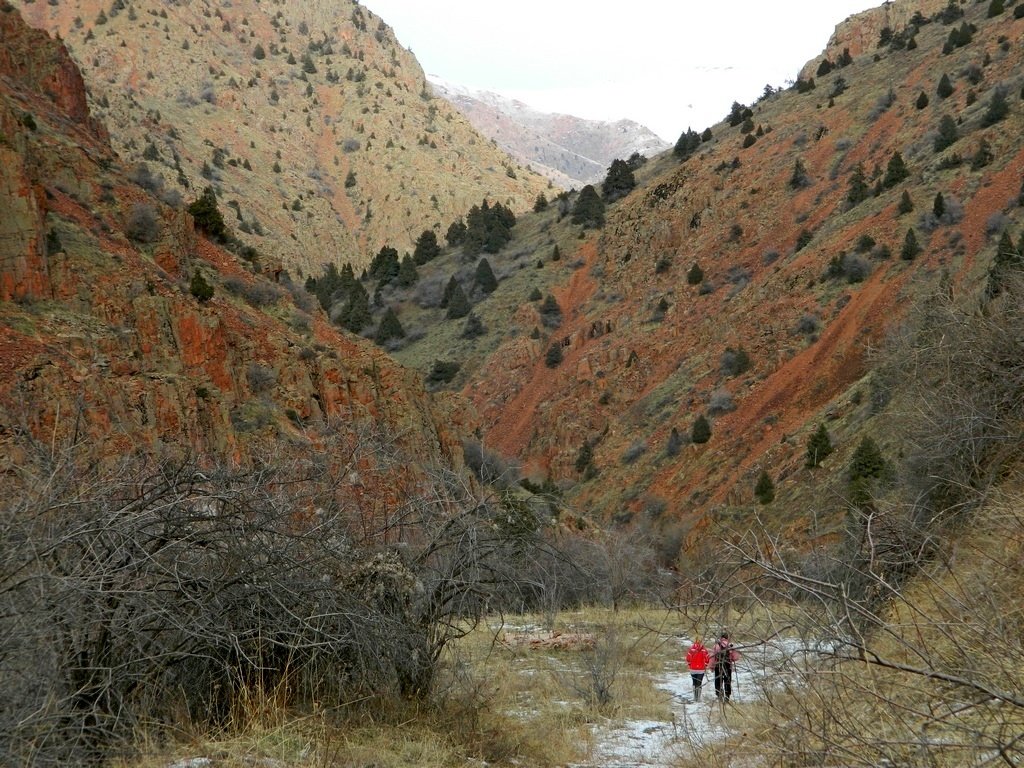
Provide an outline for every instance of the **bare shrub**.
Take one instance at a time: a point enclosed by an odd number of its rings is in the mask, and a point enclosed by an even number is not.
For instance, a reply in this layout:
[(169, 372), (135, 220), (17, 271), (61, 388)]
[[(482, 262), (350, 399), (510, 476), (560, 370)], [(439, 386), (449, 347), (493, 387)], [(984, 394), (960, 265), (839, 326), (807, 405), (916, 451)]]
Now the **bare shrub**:
[(246, 377), (249, 387), (254, 394), (261, 394), (267, 392), (277, 383), (277, 377), (276, 373), (273, 369), (258, 363), (253, 362), (248, 365), (246, 372)]
[(712, 392), (709, 398), (707, 412), (711, 415), (717, 415), (729, 412), (736, 409), (735, 403), (732, 394), (724, 387), (720, 387)]
[(132, 206), (127, 217), (125, 225), (125, 233), (131, 239), (141, 243), (152, 243), (159, 239), (161, 232), (161, 223), (158, 213), (152, 204), (144, 203), (137, 203)]
[(647, 449), (647, 444), (645, 440), (642, 439), (632, 442), (623, 453), (620, 459), (623, 464), (629, 465), (633, 463), (643, 455)]

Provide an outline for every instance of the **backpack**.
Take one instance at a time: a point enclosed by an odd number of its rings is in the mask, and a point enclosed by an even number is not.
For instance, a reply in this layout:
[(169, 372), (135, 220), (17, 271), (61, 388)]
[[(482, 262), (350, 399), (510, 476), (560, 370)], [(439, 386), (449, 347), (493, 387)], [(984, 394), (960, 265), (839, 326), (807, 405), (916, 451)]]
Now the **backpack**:
[(714, 662), (716, 666), (723, 666), (731, 663), (732, 661), (731, 655), (732, 646), (730, 642), (722, 643), (720, 642), (716, 644), (716, 648), (714, 656)]

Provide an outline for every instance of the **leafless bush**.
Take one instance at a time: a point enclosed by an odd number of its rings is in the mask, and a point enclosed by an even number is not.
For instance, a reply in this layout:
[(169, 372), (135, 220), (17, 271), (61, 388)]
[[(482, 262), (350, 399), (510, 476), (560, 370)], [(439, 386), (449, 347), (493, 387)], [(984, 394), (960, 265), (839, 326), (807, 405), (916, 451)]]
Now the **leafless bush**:
[(154, 206), (147, 203), (137, 203), (132, 206), (127, 217), (125, 225), (125, 232), (131, 239), (141, 243), (151, 243), (159, 239), (161, 231), (161, 225), (159, 216)]
[(480, 481), (500, 487), (507, 487), (517, 482), (521, 476), (520, 467), (507, 458), (488, 448), (476, 440), (463, 440), (463, 456), (467, 466)]
[[(247, 694), (268, 695), (283, 704), (314, 701), (327, 707), (360, 697), (427, 695), (440, 654), (451, 639), (468, 631), (487, 606), (513, 600), (538, 548), (540, 524), (529, 508), (505, 503), (458, 473), (437, 466), (411, 477), (411, 464), (378, 429), (347, 429), (346, 433), (323, 432), (325, 450), (234, 471), (129, 458), (113, 469), (54, 456), (33, 445), (41, 459), (5, 473), (0, 522), (0, 760), (6, 764), (64, 765), (102, 762), (145, 729), (220, 724), (240, 716)], [(379, 483), (395, 492), (366, 505), (360, 492)]]
[(709, 415), (718, 415), (729, 412), (735, 409), (735, 405), (733, 397), (729, 390), (724, 387), (720, 387), (712, 392), (709, 398), (708, 407), (707, 411)]
[(250, 390), (256, 394), (261, 394), (270, 390), (277, 383), (277, 374), (273, 369), (258, 363), (253, 362), (248, 365), (246, 372), (246, 377)]
[(647, 451), (647, 444), (645, 440), (641, 439), (632, 442), (623, 453), (621, 457), (621, 463), (628, 465), (633, 463)]

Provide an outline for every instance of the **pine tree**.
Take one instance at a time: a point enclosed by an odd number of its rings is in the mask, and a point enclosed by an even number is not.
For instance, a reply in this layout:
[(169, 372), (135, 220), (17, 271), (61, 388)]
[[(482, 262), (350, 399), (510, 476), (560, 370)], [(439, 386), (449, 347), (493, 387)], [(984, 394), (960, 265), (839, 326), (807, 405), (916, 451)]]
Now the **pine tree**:
[(901, 154), (898, 150), (893, 152), (888, 162), (886, 172), (882, 182), (883, 189), (890, 189), (894, 187), (904, 180), (909, 177), (909, 171)]
[(406, 253), (402, 259), (399, 271), (395, 281), (398, 286), (405, 288), (413, 286), (417, 281), (419, 276), (415, 261), (413, 257)]
[(949, 74), (943, 73), (937, 87), (937, 95), (942, 99), (948, 98), (954, 92), (954, 88), (948, 75)]
[(355, 281), (349, 291), (347, 303), (342, 312), (337, 319), (342, 326), (354, 333), (359, 333), (371, 322), (372, 316), (369, 307), (369, 296), (366, 290), (359, 281)]
[(230, 236), (222, 215), (219, 210), (215, 193), (212, 187), (207, 186), (200, 197), (191, 203), (187, 210), (192, 216), (197, 227), (215, 241), (223, 243), (227, 242)]
[(981, 120), (982, 127), (989, 127), (1003, 120), (1009, 113), (1009, 105), (1005, 88), (998, 86), (993, 89), (991, 98), (987, 109)]
[(461, 286), (456, 282), (455, 286), (448, 298), (446, 316), (449, 319), (458, 319), (466, 316), (470, 311), (471, 307), (467, 298)]
[(937, 193), (933, 203), (933, 213), (936, 218), (941, 220), (946, 210), (944, 198), (941, 192)]
[(378, 327), (375, 339), (376, 343), (382, 345), (391, 339), (400, 338), (404, 338), (406, 334), (396, 314), (392, 308), (388, 307), (381, 320)]
[(914, 208), (913, 203), (908, 191), (904, 190), (897, 207), (897, 214), (902, 215), (912, 212)]
[(560, 250), (557, 244), (554, 245), (550, 259), (553, 263), (559, 261), (561, 257)]
[(197, 267), (194, 271), (190, 284), (190, 292), (200, 303), (204, 303), (210, 300), (214, 294), (214, 288), (206, 280)]
[(924, 91), (921, 91), (915, 103), (916, 108), (919, 110), (923, 109), (929, 105), (929, 99), (927, 95)]
[[(460, 217), (450, 225), (446, 233), (446, 241), (450, 247), (456, 247), (462, 244), (465, 239), (467, 231), (467, 226)], [(436, 235), (435, 237), (435, 245), (436, 243)]]
[(389, 284), (397, 277), (400, 270), (400, 265), (397, 249), (384, 245), (372, 261), (368, 271), (369, 278), (377, 280), (380, 287)]
[(763, 505), (770, 504), (775, 498), (775, 485), (768, 473), (763, 470), (757, 481), (754, 490), (754, 494), (758, 501)]
[(941, 152), (956, 142), (959, 138), (959, 134), (957, 125), (954, 119), (949, 115), (944, 115), (940, 120), (937, 134), (933, 143), (933, 148), (935, 153)]
[(681, 160), (685, 160), (691, 156), (699, 147), (702, 142), (702, 136), (689, 128), (682, 133), (674, 146), (673, 153)]
[(601, 228), (604, 223), (604, 203), (593, 186), (588, 184), (580, 191), (572, 213), (572, 223), (581, 225), (585, 228)]
[(862, 163), (858, 163), (853, 170), (850, 177), (847, 195), (847, 199), (850, 204), (854, 206), (867, 199), (870, 193), (870, 189), (867, 183), (863, 165)]
[(577, 473), (582, 474), (586, 474), (589, 468), (593, 467), (593, 451), (592, 447), (588, 441), (584, 440), (579, 449), (574, 466)]
[(913, 228), (908, 228), (901, 251), (901, 257), (903, 260), (910, 261), (914, 260), (921, 251), (921, 247), (917, 239), (916, 234)]
[(798, 157), (795, 161), (792, 175), (789, 182), (789, 186), (793, 189), (799, 189), (810, 185), (810, 179), (807, 173), (806, 168), (802, 161)]
[(548, 208), (548, 201), (546, 197), (543, 193), (539, 193), (534, 203), (533, 210), (536, 214), (544, 211)]
[(698, 263), (694, 262), (687, 274), (687, 281), (688, 285), (700, 285), (704, 279), (704, 273)]
[(805, 464), (806, 468), (813, 468), (819, 466), (822, 461), (833, 451), (832, 443), (828, 431), (822, 423), (816, 432), (812, 435), (807, 444)]
[(602, 193), (605, 201), (609, 203), (624, 197), (635, 188), (636, 184), (633, 172), (628, 163), (620, 159), (614, 159), (610, 166), (602, 186)]
[(486, 334), (487, 330), (483, 323), (475, 313), (470, 312), (466, 319), (461, 336), (466, 339), (473, 339)]
[(440, 308), (447, 308), (449, 304), (450, 298), (455, 290), (455, 289), (460, 287), (458, 281), (454, 275), (453, 275), (444, 289), (440, 303)]
[(888, 465), (875, 441), (870, 437), (864, 437), (853, 454), (847, 473), (848, 485), (850, 500), (853, 504), (860, 506), (870, 501), (871, 495), (871, 487), (874, 481), (884, 480), (889, 471)]
[[(436, 235), (433, 230), (427, 229), (422, 232), (417, 239), (414, 248), (413, 255), (413, 259), (416, 265), (422, 265), (427, 263), (435, 258), (439, 255), (441, 250)], [(450, 228), (448, 240), (450, 245), (454, 245), (457, 243), (452, 243), (452, 233)], [(455, 227), (456, 223), (451, 226)], [(458, 239), (458, 235), (454, 236)]]
[(477, 265), (475, 273), (475, 284), (486, 294), (490, 294), (497, 288), (498, 282), (489, 263), (486, 258), (482, 258)]
[(560, 341), (554, 341), (548, 348), (545, 357), (545, 365), (549, 368), (555, 368), (559, 366), (563, 359), (562, 347)]
[(706, 417), (702, 414), (697, 417), (691, 429), (691, 441), (695, 444), (705, 444), (710, 440), (711, 434), (711, 426)]

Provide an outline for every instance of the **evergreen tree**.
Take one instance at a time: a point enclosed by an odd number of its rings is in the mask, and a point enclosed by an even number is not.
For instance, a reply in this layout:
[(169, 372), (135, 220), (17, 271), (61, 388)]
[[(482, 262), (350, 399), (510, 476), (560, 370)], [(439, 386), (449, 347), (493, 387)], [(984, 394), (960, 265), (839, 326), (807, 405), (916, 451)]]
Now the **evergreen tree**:
[(377, 280), (379, 286), (387, 285), (397, 277), (400, 270), (397, 250), (389, 246), (383, 246), (372, 261), (368, 271), (369, 278)]
[(916, 234), (913, 228), (909, 228), (905, 237), (901, 252), (901, 257), (903, 260), (910, 261), (914, 260), (921, 251), (921, 247), (917, 239)]
[(704, 272), (696, 261), (687, 272), (687, 281), (688, 285), (700, 285), (704, 279)]
[(937, 193), (933, 203), (933, 214), (937, 219), (941, 219), (945, 213), (946, 210), (944, 198), (941, 192)]
[(1004, 0), (991, 0), (987, 13), (987, 18), (992, 18), (1001, 14), (1004, 12)]
[(754, 494), (758, 501), (763, 505), (770, 504), (775, 498), (775, 485), (767, 471), (763, 471), (756, 482), (754, 490)]
[(847, 199), (850, 204), (854, 206), (867, 199), (870, 193), (870, 188), (869, 188), (862, 163), (858, 163), (853, 170), (850, 177), (847, 195)]
[(408, 288), (416, 284), (419, 276), (414, 258), (406, 253), (402, 259), (399, 271), (396, 280), (397, 285), (403, 288)]
[(553, 262), (558, 262), (561, 257), (559, 248), (557, 244), (554, 245), (550, 259)]
[(1006, 89), (1000, 86), (996, 86), (993, 90), (991, 98), (987, 109), (983, 116), (981, 122), (982, 127), (988, 127), (1002, 121), (1009, 114), (1009, 105), (1007, 97)]
[(988, 140), (983, 137), (980, 141), (977, 149), (971, 160), (971, 170), (978, 170), (990, 164), (995, 159)]
[[(441, 251), (436, 234), (430, 229), (426, 229), (418, 237), (415, 244), (413, 254), (413, 258), (415, 265), (422, 265), (427, 263), (437, 257)], [(448, 240), (450, 245), (457, 244), (451, 242), (452, 232), (450, 227)], [(456, 227), (456, 223), (453, 223), (452, 227)], [(459, 235), (455, 235), (457, 240)]]
[(483, 323), (475, 313), (470, 312), (466, 320), (461, 336), (466, 339), (473, 339), (486, 334), (487, 330)]
[(498, 282), (489, 263), (486, 258), (482, 258), (477, 265), (475, 273), (475, 284), (486, 294), (490, 294), (497, 288)]
[[(674, 146), (673, 153), (681, 160), (685, 160), (694, 154), (702, 142), (702, 137), (690, 128), (682, 133)], [(708, 134), (710, 140), (710, 129), (704, 132)]]
[(455, 289), (460, 287), (458, 281), (454, 275), (452, 275), (443, 292), (440, 304), (440, 308), (446, 308)]
[(913, 203), (908, 191), (904, 189), (897, 207), (897, 214), (902, 215), (912, 212), (914, 208)]
[(886, 172), (882, 182), (883, 189), (890, 189), (894, 187), (904, 180), (909, 177), (909, 171), (901, 154), (898, 150), (893, 152), (888, 162)]
[(593, 186), (588, 184), (580, 191), (572, 213), (572, 223), (581, 225), (585, 228), (599, 228), (603, 226), (604, 220), (604, 203)]
[(254, 47), (253, 52), (253, 58), (257, 60), (262, 60), (266, 58), (266, 54), (264, 49), (261, 44), (257, 43)]
[(229, 239), (229, 231), (219, 210), (215, 193), (212, 187), (207, 186), (200, 197), (191, 203), (187, 209), (194, 219), (195, 226), (205, 233), (215, 242), (226, 243)]
[(190, 282), (190, 292), (200, 303), (204, 303), (210, 300), (214, 294), (214, 287), (208, 283), (198, 268), (196, 268)]
[(460, 217), (449, 226), (446, 235), (446, 241), (450, 247), (456, 247), (460, 245), (464, 242), (467, 230), (466, 225)]
[(936, 92), (941, 99), (946, 99), (954, 92), (954, 88), (948, 75), (949, 74), (943, 73), (938, 84)]
[(560, 341), (555, 341), (549, 346), (545, 355), (545, 365), (549, 368), (555, 368), (559, 366), (563, 359), (562, 347)]
[(955, 143), (959, 138), (959, 134), (957, 125), (954, 119), (949, 115), (943, 115), (939, 122), (938, 131), (933, 143), (933, 148), (935, 153), (939, 153)]
[(850, 500), (853, 504), (861, 506), (869, 502), (871, 497), (871, 488), (874, 482), (884, 480), (889, 471), (888, 465), (875, 441), (870, 437), (864, 437), (860, 443), (854, 453), (847, 471), (848, 485)]
[(788, 185), (793, 189), (798, 189), (810, 185), (810, 179), (807, 173), (806, 168), (802, 161), (799, 158), (795, 160), (793, 172)]
[(602, 186), (602, 193), (605, 200), (610, 203), (624, 197), (635, 188), (636, 184), (633, 172), (628, 163), (620, 159), (614, 159), (610, 166)]
[(593, 451), (592, 447), (588, 441), (584, 440), (578, 452), (574, 466), (577, 473), (582, 474), (587, 474), (589, 469), (593, 467)]
[(808, 442), (806, 451), (805, 466), (809, 468), (817, 467), (833, 450), (832, 443), (828, 431), (822, 423), (817, 430), (811, 437)]
[(544, 211), (548, 208), (548, 201), (546, 197), (543, 193), (539, 193), (534, 203), (533, 210), (536, 214)]
[(929, 99), (927, 95), (924, 91), (921, 91), (915, 103), (916, 109), (921, 110), (928, 106), (929, 102)]
[(347, 302), (342, 311), (337, 318), (337, 322), (350, 331), (358, 334), (371, 322), (372, 318), (369, 306), (369, 294), (359, 281), (354, 281), (349, 290)]
[(705, 143), (712, 140), (713, 134), (710, 127), (708, 127), (700, 134), (701, 141)]
[(458, 319), (466, 316), (470, 311), (471, 307), (467, 298), (461, 286), (456, 282), (455, 286), (448, 298), (446, 317), (449, 319)]
[(529, 295), (528, 300), (532, 302), (539, 301), (543, 298), (543, 295), (538, 287), (535, 286)]
[(382, 345), (391, 339), (404, 338), (406, 334), (396, 314), (392, 308), (388, 307), (383, 316), (378, 327), (375, 339), (376, 343)]
[(696, 419), (691, 429), (691, 441), (695, 444), (705, 444), (710, 440), (711, 434), (711, 425), (705, 416), (701, 414)]

